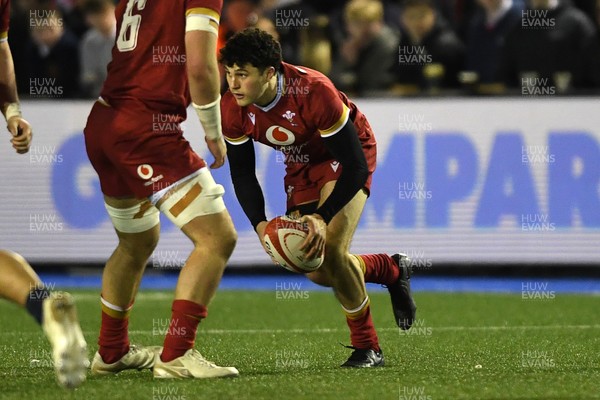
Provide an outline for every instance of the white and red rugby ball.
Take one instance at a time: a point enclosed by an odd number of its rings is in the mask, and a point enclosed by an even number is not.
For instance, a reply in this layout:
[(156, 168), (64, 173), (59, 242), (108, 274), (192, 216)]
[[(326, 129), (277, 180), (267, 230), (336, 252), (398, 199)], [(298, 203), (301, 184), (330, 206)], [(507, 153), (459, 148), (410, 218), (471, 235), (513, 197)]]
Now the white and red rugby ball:
[(318, 269), (323, 262), (324, 254), (322, 254), (312, 260), (308, 261), (305, 258), (305, 254), (300, 247), (307, 235), (308, 229), (305, 224), (285, 216), (280, 216), (269, 221), (265, 229), (264, 242), (268, 253), (275, 264), (280, 265), (290, 271), (297, 273), (305, 273), (312, 272)]

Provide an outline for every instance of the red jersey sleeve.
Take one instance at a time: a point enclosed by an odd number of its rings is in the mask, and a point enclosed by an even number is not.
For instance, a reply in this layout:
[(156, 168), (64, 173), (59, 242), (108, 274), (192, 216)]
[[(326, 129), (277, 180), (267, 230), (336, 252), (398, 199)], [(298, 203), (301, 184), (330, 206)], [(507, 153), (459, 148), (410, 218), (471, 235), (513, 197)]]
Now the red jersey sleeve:
[(350, 113), (349, 109), (342, 99), (338, 91), (330, 80), (317, 82), (314, 84), (311, 91), (312, 95), (309, 97), (308, 108), (310, 114), (317, 127), (321, 136), (326, 137), (332, 136), (341, 130), (348, 120)]
[(250, 138), (244, 134), (242, 127), (242, 114), (241, 109), (237, 104), (231, 93), (228, 91), (222, 96), (221, 103), (221, 111), (222, 117), (221, 121), (224, 138), (227, 142), (234, 145), (238, 145), (246, 142)]
[(6, 41), (8, 36), (9, 25), (10, 9), (10, 0), (0, 0), (0, 42)]

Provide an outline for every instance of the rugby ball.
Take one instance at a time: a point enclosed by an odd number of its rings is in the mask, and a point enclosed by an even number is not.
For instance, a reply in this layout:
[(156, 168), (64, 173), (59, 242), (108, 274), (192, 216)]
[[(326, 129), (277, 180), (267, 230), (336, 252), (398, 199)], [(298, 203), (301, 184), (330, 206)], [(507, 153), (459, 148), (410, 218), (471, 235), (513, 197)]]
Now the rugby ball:
[(303, 222), (284, 216), (280, 216), (269, 221), (265, 229), (264, 240), (265, 247), (273, 262), (295, 273), (303, 273), (312, 272), (318, 269), (321, 265), (324, 258), (324, 253), (309, 261), (305, 259), (305, 254), (300, 247), (307, 235), (308, 229)]

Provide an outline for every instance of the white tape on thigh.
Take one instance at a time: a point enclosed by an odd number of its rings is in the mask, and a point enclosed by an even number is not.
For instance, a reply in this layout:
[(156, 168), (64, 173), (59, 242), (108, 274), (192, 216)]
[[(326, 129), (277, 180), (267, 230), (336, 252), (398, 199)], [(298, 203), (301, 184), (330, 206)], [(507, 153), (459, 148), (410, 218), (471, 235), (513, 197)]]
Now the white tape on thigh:
[(160, 223), (160, 215), (158, 209), (148, 202), (143, 202), (132, 207), (123, 209), (112, 207), (105, 203), (105, 206), (115, 228), (119, 231), (125, 233), (140, 233), (148, 230)]
[(203, 171), (189, 180), (175, 192), (162, 202), (160, 209), (179, 229), (196, 217), (205, 215), (216, 214), (221, 212), (226, 209), (222, 197), (224, 193), (224, 189), (222, 185), (216, 184), (212, 176), (208, 170)]

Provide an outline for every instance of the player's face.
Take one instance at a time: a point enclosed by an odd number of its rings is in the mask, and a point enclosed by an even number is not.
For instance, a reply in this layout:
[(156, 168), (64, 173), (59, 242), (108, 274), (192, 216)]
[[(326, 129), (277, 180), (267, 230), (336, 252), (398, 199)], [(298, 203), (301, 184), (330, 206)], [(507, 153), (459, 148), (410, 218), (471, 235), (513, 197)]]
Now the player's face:
[(231, 67), (225, 67), (226, 71), (226, 76), (229, 88), (239, 106), (247, 106), (253, 103), (264, 105), (268, 104), (272, 99), (269, 89), (269, 82), (274, 75), (274, 68), (267, 68), (261, 73), (258, 68), (247, 64), (241, 67), (235, 64)]

